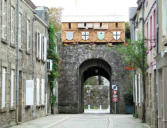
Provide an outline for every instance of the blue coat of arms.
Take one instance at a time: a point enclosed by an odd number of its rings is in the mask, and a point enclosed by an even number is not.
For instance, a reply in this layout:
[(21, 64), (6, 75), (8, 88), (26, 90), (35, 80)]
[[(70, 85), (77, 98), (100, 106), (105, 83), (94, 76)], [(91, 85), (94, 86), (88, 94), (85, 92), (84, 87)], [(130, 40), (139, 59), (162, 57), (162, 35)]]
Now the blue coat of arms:
[(73, 38), (74, 32), (66, 32), (66, 39), (68, 40), (72, 40)]

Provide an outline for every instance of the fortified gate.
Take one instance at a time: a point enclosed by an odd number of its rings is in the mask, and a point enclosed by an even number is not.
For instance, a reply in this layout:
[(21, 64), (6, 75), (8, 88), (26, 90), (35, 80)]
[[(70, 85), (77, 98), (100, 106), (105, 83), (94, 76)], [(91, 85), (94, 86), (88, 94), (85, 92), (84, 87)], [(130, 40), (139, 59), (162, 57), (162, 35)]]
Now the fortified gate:
[(124, 113), (125, 106), (124, 102), (123, 95), (127, 92), (131, 85), (129, 78), (128, 72), (124, 70), (124, 66), (121, 61), (120, 57), (116, 55), (118, 54), (114, 48), (114, 45), (124, 43), (125, 39), (125, 22), (112, 16), (102, 17), (88, 17), (81, 16), (83, 17), (65, 17), (62, 22), (62, 44), (60, 48), (60, 56), (62, 59), (62, 65), (60, 73), (59, 84), (59, 91), (58, 100), (59, 98), (58, 105), (59, 113), (84, 113), (84, 96), (83, 89), (84, 83), (89, 77), (96, 76), (102, 76), (109, 80), (110, 84), (110, 104), (111, 108), (110, 112), (112, 113), (112, 84), (118, 85), (119, 91), (118, 113)]

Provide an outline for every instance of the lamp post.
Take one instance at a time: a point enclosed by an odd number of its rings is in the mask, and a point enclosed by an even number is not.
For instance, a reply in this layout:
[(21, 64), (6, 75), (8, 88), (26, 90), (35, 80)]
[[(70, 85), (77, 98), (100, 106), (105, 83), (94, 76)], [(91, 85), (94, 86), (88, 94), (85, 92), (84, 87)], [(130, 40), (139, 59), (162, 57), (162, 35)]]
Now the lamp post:
[(19, 91), (18, 93), (19, 84), (18, 86), (19, 82), (19, 45), (18, 41), (19, 37), (19, 30), (18, 32), (19, 24), (19, 0), (16, 0), (16, 124), (18, 124), (18, 108), (19, 104), (18, 106), (19, 99), (18, 101), (19, 95)]

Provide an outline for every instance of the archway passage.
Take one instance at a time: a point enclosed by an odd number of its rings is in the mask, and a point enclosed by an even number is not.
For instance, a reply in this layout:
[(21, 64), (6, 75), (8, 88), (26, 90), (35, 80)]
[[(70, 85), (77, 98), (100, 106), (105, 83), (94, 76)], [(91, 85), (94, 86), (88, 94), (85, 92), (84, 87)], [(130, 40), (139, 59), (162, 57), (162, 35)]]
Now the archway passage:
[[(112, 69), (111, 67), (105, 60), (101, 59), (90, 59), (85, 61), (80, 65), (79, 69), (80, 83), (79, 81), (80, 85), (79, 84), (80, 88), (80, 92), (81, 92), (79, 97), (81, 98), (79, 98), (80, 104), (80, 112), (83, 113), (84, 111), (84, 82), (89, 78), (93, 76), (102, 76), (106, 78), (110, 83), (109, 92), (110, 90), (110, 106), (111, 104), (111, 84), (112, 80), (111, 82)], [(110, 112), (111, 114), (111, 110), (110, 108)]]

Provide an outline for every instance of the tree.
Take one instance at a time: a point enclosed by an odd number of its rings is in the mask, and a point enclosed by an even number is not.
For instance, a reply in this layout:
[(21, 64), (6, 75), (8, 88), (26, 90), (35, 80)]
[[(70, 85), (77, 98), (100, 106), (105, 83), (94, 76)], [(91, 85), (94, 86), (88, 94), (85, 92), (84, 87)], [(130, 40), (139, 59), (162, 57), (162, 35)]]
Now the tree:
[[(145, 89), (146, 72), (148, 65), (147, 67), (146, 53), (146, 49), (144, 41), (140, 40), (138, 41), (133, 42), (135, 43), (131, 43), (129, 40), (128, 44), (124, 45), (121, 45), (117, 47), (117, 50), (119, 54), (124, 62), (124, 63), (134, 67), (135, 69), (139, 69), (141, 71), (143, 84), (143, 98), (145, 99), (146, 94)], [(143, 115), (142, 119), (144, 123), (145, 121), (145, 100), (143, 103)]]
[(53, 25), (55, 28), (58, 33), (61, 29), (61, 22), (62, 12), (63, 8), (50, 8), (49, 13), (49, 23)]
[(130, 38), (130, 27), (128, 22), (126, 22), (125, 25), (125, 34), (126, 40), (129, 40)]
[(59, 57), (56, 51), (55, 36), (56, 31), (53, 25), (50, 25), (49, 28), (49, 45), (48, 52), (48, 56), (47, 58), (52, 60), (53, 62), (52, 70), (49, 75), (48, 77), (48, 81), (50, 86), (50, 97), (51, 111), (52, 115), (54, 112), (54, 106), (56, 101), (56, 97), (54, 93), (55, 83), (55, 81), (58, 76), (58, 71)]

